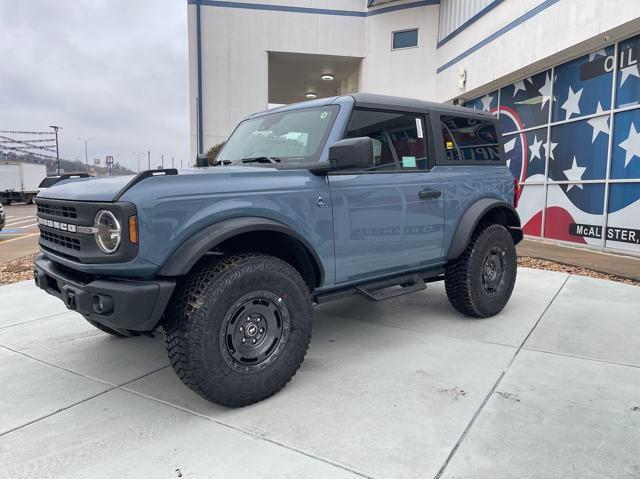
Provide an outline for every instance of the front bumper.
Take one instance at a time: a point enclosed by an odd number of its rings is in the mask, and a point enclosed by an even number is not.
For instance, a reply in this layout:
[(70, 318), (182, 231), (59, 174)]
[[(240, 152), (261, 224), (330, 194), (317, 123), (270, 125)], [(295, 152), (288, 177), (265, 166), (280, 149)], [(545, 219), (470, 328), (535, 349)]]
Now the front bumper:
[(118, 331), (148, 332), (153, 330), (159, 322), (175, 287), (175, 281), (167, 279), (145, 281), (95, 277), (59, 266), (42, 255), (35, 259), (34, 278), (37, 286), (63, 301), (70, 310), (76, 311), (91, 320)]

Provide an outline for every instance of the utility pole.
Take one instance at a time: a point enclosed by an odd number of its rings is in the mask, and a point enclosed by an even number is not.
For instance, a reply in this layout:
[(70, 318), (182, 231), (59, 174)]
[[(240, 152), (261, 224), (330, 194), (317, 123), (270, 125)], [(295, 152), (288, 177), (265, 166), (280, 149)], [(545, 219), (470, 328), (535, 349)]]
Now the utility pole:
[(56, 162), (57, 174), (60, 175), (60, 164), (59, 151), (58, 134), (58, 130), (62, 128), (61, 127), (54, 125), (50, 125), (49, 127), (53, 129), (55, 133), (56, 151)]
[(172, 168), (174, 168), (174, 157), (172, 157), (171, 160)]
[(161, 161), (162, 169), (164, 169), (164, 156), (162, 153), (161, 157)]
[(77, 139), (84, 142), (85, 150), (85, 163), (87, 171), (87, 173), (89, 169), (88, 164), (88, 159), (87, 146), (88, 142), (95, 140), (95, 138), (85, 139), (78, 137)]
[(180, 167), (182, 170), (183, 166), (183, 161), (181, 158), (180, 163)]
[(148, 170), (151, 170), (150, 153), (150, 151), (147, 151), (148, 161)]

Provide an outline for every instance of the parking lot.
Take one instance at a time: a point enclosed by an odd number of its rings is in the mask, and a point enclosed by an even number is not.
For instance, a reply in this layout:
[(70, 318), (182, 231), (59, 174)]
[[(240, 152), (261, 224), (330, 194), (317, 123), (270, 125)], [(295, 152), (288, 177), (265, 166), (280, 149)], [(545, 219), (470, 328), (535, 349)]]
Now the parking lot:
[(387, 478), (419, 477), (467, 478), (640, 477), (640, 289), (636, 286), (548, 271), (520, 269), (515, 292), (505, 311), (494, 319), (474, 320), (457, 315), (449, 306), (441, 284), (430, 285), (427, 291), (380, 303), (370, 303), (356, 297), (316, 308), (312, 345), (300, 371), (284, 390), (269, 400), (241, 409), (226, 409), (206, 402), (179, 382), (166, 359), (162, 337), (115, 339), (92, 328), (82, 318), (26, 282), (0, 287), (0, 383), (0, 437), (1, 477), (104, 477), (311, 478), (364, 477)]
[(35, 205), (16, 204), (14, 205), (4, 206), (6, 218), (6, 223), (0, 234), (0, 263), (28, 255), (37, 251), (38, 247), (38, 230)]

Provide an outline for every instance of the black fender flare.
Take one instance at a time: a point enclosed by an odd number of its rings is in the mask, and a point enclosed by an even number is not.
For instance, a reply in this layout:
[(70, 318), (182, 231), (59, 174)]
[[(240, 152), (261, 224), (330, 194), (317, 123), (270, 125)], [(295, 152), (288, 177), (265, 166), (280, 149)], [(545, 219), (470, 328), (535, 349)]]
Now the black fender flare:
[(523, 237), (519, 215), (513, 206), (501, 200), (493, 198), (482, 198), (471, 204), (463, 214), (454, 233), (446, 259), (449, 260), (459, 257), (465, 250), (475, 230), (482, 218), (489, 214), (493, 213), (497, 214), (501, 221), (496, 221), (507, 227), (513, 239), (515, 244), (519, 243)]
[(260, 217), (238, 217), (220, 221), (203, 228), (181, 244), (171, 255), (159, 271), (158, 275), (172, 277), (186, 275), (196, 263), (210, 250), (227, 239), (240, 234), (256, 231), (273, 231), (285, 234), (301, 243), (311, 255), (320, 275), (320, 285), (324, 280), (324, 269), (321, 261), (315, 250), (305, 238), (287, 225), (271, 219)]

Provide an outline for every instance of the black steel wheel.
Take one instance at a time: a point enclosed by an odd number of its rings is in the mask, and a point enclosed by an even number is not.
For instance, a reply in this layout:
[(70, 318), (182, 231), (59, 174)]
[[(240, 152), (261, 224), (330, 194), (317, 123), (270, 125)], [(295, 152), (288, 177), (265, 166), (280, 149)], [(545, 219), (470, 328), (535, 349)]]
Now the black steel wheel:
[(276, 359), (286, 346), (290, 330), (290, 321), (288, 308), (282, 298), (266, 290), (249, 293), (241, 297), (225, 316), (220, 336), (220, 346), (223, 352), (223, 356), (228, 365), (246, 372), (255, 372), (263, 368)]
[(512, 238), (506, 227), (498, 224), (484, 225), (476, 230), (464, 253), (458, 258), (450, 262), (446, 267), (445, 282), (446, 293), (452, 306), (461, 313), (474, 317), (488, 317), (499, 313), (506, 305), (512, 293), (515, 283), (517, 272), (517, 258), (515, 246)]
[(179, 378), (190, 388), (208, 400), (224, 406), (241, 407), (266, 399), (281, 390), (296, 373), (303, 360), (311, 338), (312, 312), (309, 290), (299, 273), (287, 263), (277, 258), (261, 254), (247, 253), (216, 259), (207, 258), (197, 264), (186, 278), (178, 285), (165, 314), (164, 326), (168, 354), (172, 365)]

